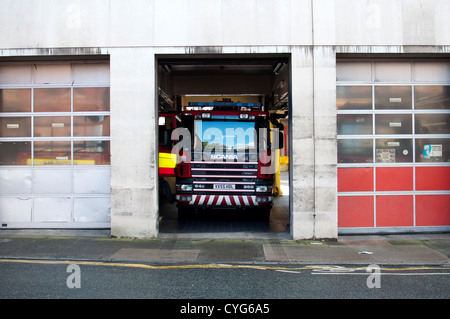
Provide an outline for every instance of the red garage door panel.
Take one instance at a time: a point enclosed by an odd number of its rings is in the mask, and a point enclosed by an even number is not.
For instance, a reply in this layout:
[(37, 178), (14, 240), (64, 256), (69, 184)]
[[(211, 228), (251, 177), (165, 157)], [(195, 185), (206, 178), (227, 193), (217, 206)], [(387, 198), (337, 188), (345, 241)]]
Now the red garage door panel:
[(413, 190), (413, 167), (380, 167), (376, 169), (376, 191), (406, 191)]
[(338, 199), (338, 227), (373, 227), (374, 215), (374, 207), (373, 196), (340, 196)]
[(416, 190), (450, 190), (450, 167), (416, 167)]
[(450, 195), (416, 195), (416, 226), (450, 226)]
[(373, 168), (338, 168), (338, 192), (364, 191), (373, 191)]
[(377, 227), (384, 227), (407, 226), (413, 226), (413, 195), (399, 195), (397, 196), (377, 196), (376, 201), (376, 219)]

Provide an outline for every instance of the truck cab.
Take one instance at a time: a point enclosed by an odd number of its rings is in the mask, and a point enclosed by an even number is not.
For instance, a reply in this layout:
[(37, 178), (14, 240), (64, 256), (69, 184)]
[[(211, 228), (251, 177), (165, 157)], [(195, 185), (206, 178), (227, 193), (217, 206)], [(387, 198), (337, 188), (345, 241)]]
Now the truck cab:
[(270, 127), (270, 116), (268, 112), (263, 111), (261, 103), (243, 103), (227, 101), (214, 102), (189, 102), (190, 110), (184, 110), (181, 115), (182, 126), (185, 130), (183, 147), (176, 150), (178, 158), (175, 170), (176, 180), (176, 199), (179, 216), (195, 209), (257, 209), (261, 215), (268, 216), (273, 205), (273, 177), (277, 166), (273, 165), (272, 151), (282, 147), (283, 140), (282, 133)]

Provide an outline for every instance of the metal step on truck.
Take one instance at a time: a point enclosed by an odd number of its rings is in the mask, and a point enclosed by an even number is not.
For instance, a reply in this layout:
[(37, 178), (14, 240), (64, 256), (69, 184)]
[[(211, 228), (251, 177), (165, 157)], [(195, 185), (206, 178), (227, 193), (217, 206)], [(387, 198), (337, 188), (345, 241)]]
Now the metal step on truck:
[(187, 108), (180, 114), (181, 128), (177, 129), (171, 137), (177, 141), (173, 151), (177, 154), (177, 163), (175, 168), (176, 182), (176, 200), (179, 216), (183, 216), (195, 209), (234, 209), (243, 210), (254, 209), (262, 216), (268, 217), (273, 204), (273, 178), (278, 165), (274, 165), (273, 155), (276, 150), (283, 147), (283, 140), (281, 124), (276, 121), (271, 121), (270, 114), (263, 110), (262, 103), (243, 103), (227, 101), (213, 102), (190, 102)]

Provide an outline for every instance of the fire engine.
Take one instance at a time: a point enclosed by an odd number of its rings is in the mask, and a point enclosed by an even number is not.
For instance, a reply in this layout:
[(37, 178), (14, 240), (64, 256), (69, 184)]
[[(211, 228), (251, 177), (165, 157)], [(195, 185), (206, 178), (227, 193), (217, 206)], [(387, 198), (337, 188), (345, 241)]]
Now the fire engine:
[[(273, 203), (273, 184), (274, 168), (272, 155), (274, 150), (283, 147), (283, 135), (277, 128), (271, 129), (270, 113), (263, 111), (262, 103), (241, 103), (224, 100), (212, 102), (189, 102), (189, 107), (180, 113), (183, 130), (175, 136), (181, 141), (174, 146), (177, 154), (177, 164), (175, 168), (176, 182), (176, 199), (179, 217), (195, 209), (257, 209), (262, 216), (269, 216)], [(280, 125), (276, 120), (272, 122)]]
[(175, 177), (176, 156), (172, 152), (173, 143), (171, 139), (171, 135), (173, 130), (177, 128), (177, 119), (176, 114), (172, 113), (160, 113), (159, 116), (159, 177)]

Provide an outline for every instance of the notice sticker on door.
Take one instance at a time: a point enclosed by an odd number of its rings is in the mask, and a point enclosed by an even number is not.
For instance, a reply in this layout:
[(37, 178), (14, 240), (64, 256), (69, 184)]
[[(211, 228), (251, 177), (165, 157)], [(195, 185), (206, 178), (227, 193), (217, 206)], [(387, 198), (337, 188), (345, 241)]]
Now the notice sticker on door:
[(387, 144), (387, 146), (392, 147), (398, 147), (400, 146), (400, 142), (394, 141), (388, 141)]
[(389, 122), (389, 127), (394, 128), (398, 127), (402, 127), (402, 123), (400, 122)]
[(376, 162), (381, 163), (395, 163), (395, 149), (376, 149)]
[(423, 151), (423, 155), (425, 159), (436, 158), (442, 157), (442, 145), (440, 144), (425, 144), (424, 147)]

